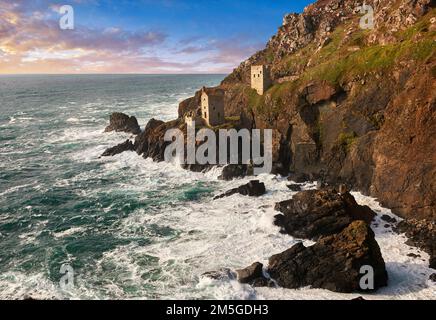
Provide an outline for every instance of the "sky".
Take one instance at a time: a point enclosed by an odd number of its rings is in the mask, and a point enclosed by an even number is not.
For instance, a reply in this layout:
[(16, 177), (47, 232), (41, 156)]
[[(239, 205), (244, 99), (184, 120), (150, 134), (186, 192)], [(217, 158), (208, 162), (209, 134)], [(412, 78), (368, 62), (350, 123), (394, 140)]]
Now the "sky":
[[(144, 73), (148, 74), (165, 73), (228, 73), (240, 63), (260, 49), (264, 48), (270, 37), (275, 34), (285, 14), (293, 12), (301, 12), (312, 0), (117, 0), (0, 0), (0, 74), (35, 74), (58, 73), (62, 74), (83, 73)], [(63, 30), (60, 25), (60, 21), (64, 15), (59, 10), (64, 5), (70, 5), (74, 11), (74, 30)]]

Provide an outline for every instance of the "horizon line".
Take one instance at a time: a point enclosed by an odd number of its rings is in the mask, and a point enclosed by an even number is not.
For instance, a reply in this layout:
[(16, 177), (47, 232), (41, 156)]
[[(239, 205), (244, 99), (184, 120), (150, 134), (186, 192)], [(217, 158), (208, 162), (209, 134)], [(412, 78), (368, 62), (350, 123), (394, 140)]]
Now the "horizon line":
[(18, 76), (23, 75), (21, 76), (42, 75), (48, 75), (52, 76), (61, 75), (229, 75), (229, 73), (0, 73), (0, 76)]

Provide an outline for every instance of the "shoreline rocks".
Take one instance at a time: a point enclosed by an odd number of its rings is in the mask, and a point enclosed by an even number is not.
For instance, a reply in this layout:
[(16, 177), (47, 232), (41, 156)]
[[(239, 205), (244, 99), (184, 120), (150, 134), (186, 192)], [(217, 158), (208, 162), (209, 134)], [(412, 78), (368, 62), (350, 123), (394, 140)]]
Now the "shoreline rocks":
[(110, 131), (123, 132), (130, 133), (136, 135), (140, 133), (141, 132), (137, 119), (133, 116), (129, 116), (123, 113), (116, 112), (111, 114), (110, 118), (110, 122), (109, 126), (106, 127), (105, 132), (112, 132)]
[(374, 271), (374, 290), (387, 285), (388, 277), (384, 261), (372, 230), (364, 221), (355, 221), (338, 234), (321, 238), (314, 246), (306, 247), (300, 243), (281, 253), (273, 256), (269, 259), (269, 264), (267, 271), (280, 287), (292, 289), (308, 286), (325, 289), (336, 292), (348, 293), (360, 291), (365, 291), (360, 286), (360, 281), (363, 275), (359, 272), (362, 266), (371, 266)]
[(282, 214), (276, 215), (274, 223), (281, 228), (281, 232), (285, 233), (298, 238), (317, 240), (319, 237), (331, 235), (340, 232), (351, 223), (356, 220), (365, 220), (369, 225), (376, 214), (368, 207), (358, 205), (351, 193), (339, 194), (333, 189), (326, 188), (321, 190), (307, 190), (297, 193), (292, 199), (276, 203), (275, 210), (282, 212)]
[(249, 174), (248, 173), (248, 167), (249, 166), (240, 164), (242, 165), (229, 164), (223, 168), (222, 173), (218, 178), (218, 179), (228, 181), (230, 181), (236, 178), (240, 178), (244, 177)]
[(266, 286), (271, 287), (275, 285), (271, 280), (266, 278), (263, 273), (263, 264), (259, 263), (260, 262), (256, 262), (251, 265), (243, 269), (236, 270), (237, 278), (238, 281), (243, 284), (249, 284), (255, 287), (264, 287)]
[(299, 184), (290, 184), (286, 186), (288, 187), (287, 188), (291, 190), (291, 191), (298, 192), (302, 190), (302, 186)]
[(122, 153), (126, 151), (134, 151), (134, 147), (133, 143), (129, 140), (126, 140), (126, 141), (113, 147), (106, 149), (102, 155), (100, 156), (103, 157), (114, 156), (118, 154)]
[(215, 197), (214, 196), (214, 200), (226, 197), (228, 197), (235, 194), (240, 194), (246, 196), (258, 197), (263, 195), (266, 193), (266, 189), (264, 183), (262, 183), (258, 180), (253, 180), (248, 183), (240, 186), (236, 188), (230, 190), (222, 194)]
[(398, 233), (404, 233), (408, 239), (406, 242), (406, 244), (420, 248), (426, 252), (430, 255), (429, 267), (435, 269), (436, 269), (436, 223), (427, 220), (407, 219), (409, 220), (404, 220), (399, 223), (394, 230)]
[(160, 162), (164, 161), (164, 157), (165, 149), (170, 143), (164, 140), (165, 132), (169, 129), (178, 128), (179, 121), (164, 122), (156, 119), (151, 119), (147, 124), (143, 132), (142, 132), (136, 136), (134, 144), (136, 153), (146, 158), (150, 158), (154, 160), (152, 161)]

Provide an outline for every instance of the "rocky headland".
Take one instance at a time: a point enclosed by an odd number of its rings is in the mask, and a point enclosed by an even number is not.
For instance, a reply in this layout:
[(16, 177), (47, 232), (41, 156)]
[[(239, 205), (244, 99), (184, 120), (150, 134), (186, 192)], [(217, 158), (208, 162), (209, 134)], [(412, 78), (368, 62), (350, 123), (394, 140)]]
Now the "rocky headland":
[[(348, 190), (352, 189), (376, 198), (404, 220), (399, 222), (385, 216), (387, 224), (397, 225), (396, 230), (409, 238), (408, 244), (422, 248), (431, 255), (430, 266), (435, 269), (436, 175), (436, 101), (435, 61), (436, 15), (435, 2), (431, 0), (369, 0), (364, 2), (374, 8), (374, 29), (362, 29), (359, 25), (361, 0), (320, 0), (305, 9), (303, 13), (285, 15), (282, 25), (264, 49), (243, 62), (216, 88), (209, 89), (223, 94), (226, 122), (218, 126), (202, 124), (196, 130), (206, 127), (216, 130), (222, 128), (273, 129), (273, 173), (290, 176), (293, 181), (289, 188), (298, 193), (288, 200), (276, 204), (275, 224), (284, 232), (296, 238), (315, 240), (315, 245), (307, 247), (300, 243), (270, 258), (268, 267), (256, 262), (248, 268), (234, 271), (227, 269), (205, 274), (215, 279), (229, 278), (257, 286), (279, 286), (292, 289), (308, 286), (342, 292), (360, 291), (361, 267), (369, 264), (374, 269), (375, 281), (373, 290), (388, 284), (388, 276), (383, 258), (370, 226), (375, 214), (370, 208), (358, 205)], [(180, 103), (178, 119), (168, 122), (152, 119), (141, 132), (135, 117), (113, 114), (107, 131), (125, 131), (136, 135), (134, 143), (129, 140), (106, 151), (104, 155), (109, 156), (125, 151), (134, 151), (139, 155), (159, 162), (164, 160), (164, 152), (169, 143), (163, 139), (167, 130), (176, 128), (187, 134), (186, 117), (197, 114), (202, 93), (200, 89), (194, 96)], [(251, 66), (264, 65), (270, 70), (271, 85), (261, 96), (250, 86)], [(220, 195), (216, 199), (238, 193), (250, 196), (261, 196), (266, 190), (257, 180)], [(224, 166), (220, 179), (230, 180), (252, 174), (252, 167), (240, 164)], [(320, 180), (320, 189), (300, 191), (299, 182)], [(191, 171), (207, 171), (212, 165), (185, 165)]]

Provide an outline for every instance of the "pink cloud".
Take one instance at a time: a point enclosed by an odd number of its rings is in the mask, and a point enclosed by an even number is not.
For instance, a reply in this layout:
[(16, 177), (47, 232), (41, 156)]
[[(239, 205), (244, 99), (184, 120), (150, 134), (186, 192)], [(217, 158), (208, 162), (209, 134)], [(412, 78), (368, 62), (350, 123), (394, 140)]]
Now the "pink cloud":
[[(199, 37), (195, 37), (179, 42), (177, 46), (173, 46), (168, 42), (169, 36), (160, 30), (140, 30), (130, 31), (115, 26), (99, 29), (95, 29), (77, 24), (75, 30), (60, 30), (56, 14), (52, 11), (58, 9), (54, 6), (43, 8), (36, 6), (27, 6), (30, 2), (16, 1), (14, 2), (0, 2), (0, 73), (185, 73), (213, 72), (226, 73), (230, 71), (243, 60), (255, 52), (261, 46), (254, 46), (244, 43), (243, 39), (231, 39), (227, 41), (208, 41)], [(81, 2), (90, 0), (75, 0)]]

